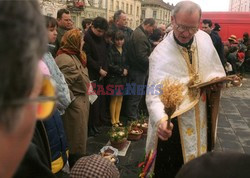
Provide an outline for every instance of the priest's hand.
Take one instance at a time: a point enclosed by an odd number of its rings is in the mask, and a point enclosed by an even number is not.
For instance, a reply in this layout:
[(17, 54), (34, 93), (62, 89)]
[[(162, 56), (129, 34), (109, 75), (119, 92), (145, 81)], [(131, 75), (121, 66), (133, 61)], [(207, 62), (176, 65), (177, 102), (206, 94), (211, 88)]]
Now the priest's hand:
[(158, 127), (158, 136), (161, 140), (165, 141), (169, 139), (172, 135), (173, 124), (171, 123), (170, 122), (170, 127), (168, 130), (167, 125), (167, 121), (164, 121), (160, 123)]

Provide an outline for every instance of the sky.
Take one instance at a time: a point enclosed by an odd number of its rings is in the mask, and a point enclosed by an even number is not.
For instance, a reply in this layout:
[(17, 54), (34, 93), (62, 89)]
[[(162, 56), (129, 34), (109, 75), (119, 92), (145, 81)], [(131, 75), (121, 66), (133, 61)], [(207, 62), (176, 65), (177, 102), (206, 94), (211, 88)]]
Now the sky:
[[(206, 12), (211, 11), (228, 11), (229, 7), (229, 1), (231, 0), (191, 0), (194, 2), (200, 5), (202, 10), (202, 11)], [(174, 5), (180, 1), (182, 0), (162, 0), (167, 3), (168, 1), (171, 5), (173, 3)]]

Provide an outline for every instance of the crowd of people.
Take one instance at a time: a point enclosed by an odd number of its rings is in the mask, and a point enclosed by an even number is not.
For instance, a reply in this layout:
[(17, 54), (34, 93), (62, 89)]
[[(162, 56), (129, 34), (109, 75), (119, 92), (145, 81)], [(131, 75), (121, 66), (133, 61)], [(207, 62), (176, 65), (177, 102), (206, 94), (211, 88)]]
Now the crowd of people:
[(242, 33), (242, 38), (238, 38), (234, 35), (231, 35), (226, 42), (222, 42), (219, 33), (221, 29), (220, 25), (217, 23), (215, 23), (213, 28), (213, 22), (209, 19), (204, 19), (202, 22), (202, 30), (206, 32), (210, 35), (211, 38), (215, 48), (225, 69), (226, 73), (229, 75), (236, 74), (241, 76), (242, 77), (246, 71), (249, 71), (249, 65), (250, 41), (248, 31), (243, 34)]
[[(119, 177), (119, 172), (115, 166), (97, 155), (87, 156), (87, 138), (101, 133), (100, 127), (104, 123), (114, 127), (120, 127), (125, 124), (120, 120), (121, 114), (128, 120), (133, 121), (139, 118), (141, 109), (149, 113), (149, 127), (146, 148), (146, 154), (153, 149), (157, 150), (156, 162), (149, 172), (154, 172), (155, 177), (174, 177), (183, 164), (213, 149), (216, 120), (218, 113), (218, 105), (207, 107), (207, 102), (219, 103), (221, 85), (214, 85), (204, 90), (189, 90), (190, 85), (225, 76), (226, 72), (232, 74), (244, 71), (244, 64), (250, 57), (250, 42), (248, 33), (244, 33), (242, 41), (237, 42), (234, 35), (230, 36), (228, 44), (223, 44), (217, 32), (219, 28), (218, 23), (212, 31), (212, 21), (208, 19), (202, 21), (202, 28), (205, 32), (199, 29), (201, 14), (201, 10), (198, 5), (190, 1), (184, 1), (177, 4), (174, 8), (170, 25), (157, 24), (153, 18), (146, 18), (134, 31), (128, 27), (126, 13), (122, 10), (116, 11), (111, 22), (102, 17), (82, 20), (82, 29), (74, 27), (70, 12), (66, 9), (60, 9), (57, 13), (57, 18), (41, 15), (37, 1), (28, 0), (18, 1), (4, 1), (0, 0), (0, 24), (4, 27), (0, 29), (0, 66), (1, 70), (0, 105), (0, 142), (2, 146), (0, 154), (0, 177), (97, 177), (103, 175), (110, 177)], [(172, 78), (184, 84), (184, 99), (171, 122), (170, 128), (166, 126), (168, 118), (159, 96), (147, 94), (147, 87), (161, 82), (166, 78)], [(232, 66), (232, 70), (228, 70), (228, 63)], [(67, 165), (72, 171), (67, 170)], [(11, 15), (12, 19), (8, 20)]]

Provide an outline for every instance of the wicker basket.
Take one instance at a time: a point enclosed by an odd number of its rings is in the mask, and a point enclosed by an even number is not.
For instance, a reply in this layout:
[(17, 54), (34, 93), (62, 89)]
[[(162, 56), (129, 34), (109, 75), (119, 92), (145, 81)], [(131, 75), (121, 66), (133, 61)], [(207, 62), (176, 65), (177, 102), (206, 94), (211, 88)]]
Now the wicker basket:
[(119, 150), (121, 150), (125, 147), (127, 142), (127, 138), (122, 139), (124, 140), (114, 141), (110, 140), (111, 144), (111, 146)]
[(128, 140), (135, 141), (139, 140), (141, 138), (143, 131), (140, 129), (138, 129), (139, 133), (131, 133), (131, 131), (128, 135)]

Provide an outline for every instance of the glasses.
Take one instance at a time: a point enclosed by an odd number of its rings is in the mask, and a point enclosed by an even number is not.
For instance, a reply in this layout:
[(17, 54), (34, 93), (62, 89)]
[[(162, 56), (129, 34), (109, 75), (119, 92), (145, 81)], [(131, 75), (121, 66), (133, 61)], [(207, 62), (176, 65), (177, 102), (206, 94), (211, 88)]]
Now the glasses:
[(195, 34), (198, 30), (198, 27), (188, 27), (184, 25), (178, 24), (177, 23), (175, 18), (176, 27), (177, 31), (181, 32), (182, 33), (186, 31), (187, 31), (191, 34)]
[(176, 27), (178, 31), (182, 33), (186, 31), (187, 31), (191, 34), (195, 34), (198, 30), (198, 27), (188, 27), (183, 25), (175, 24), (178, 26)]
[(49, 77), (45, 76), (44, 77), (42, 82), (42, 86), (40, 96), (36, 97), (38, 98), (31, 99), (27, 98), (28, 99), (22, 99), (16, 100), (10, 103), (10, 105), (21, 105), (26, 103), (37, 102), (38, 106), (37, 104), (36, 118), (40, 120), (46, 119), (47, 118), (51, 116), (55, 108), (57, 99), (56, 96), (55, 86), (53, 82)]

